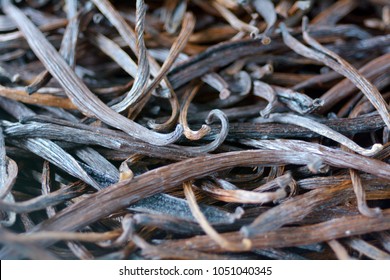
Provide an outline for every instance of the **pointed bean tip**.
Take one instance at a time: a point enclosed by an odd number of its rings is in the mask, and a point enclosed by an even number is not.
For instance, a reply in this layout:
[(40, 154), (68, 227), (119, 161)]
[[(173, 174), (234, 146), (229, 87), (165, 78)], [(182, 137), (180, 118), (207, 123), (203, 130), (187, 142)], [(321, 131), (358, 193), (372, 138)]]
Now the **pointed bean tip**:
[(362, 155), (367, 156), (372, 156), (376, 154), (382, 150), (383, 149), (383, 145), (378, 143), (374, 144), (371, 148), (372, 149), (366, 150), (363, 152), (362, 151)]

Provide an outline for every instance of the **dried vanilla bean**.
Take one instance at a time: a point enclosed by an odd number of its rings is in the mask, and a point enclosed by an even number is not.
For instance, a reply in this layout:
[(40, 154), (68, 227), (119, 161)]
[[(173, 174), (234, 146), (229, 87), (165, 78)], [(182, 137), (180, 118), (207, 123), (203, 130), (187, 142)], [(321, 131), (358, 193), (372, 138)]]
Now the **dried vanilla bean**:
[[(4, 157), (2, 160), (2, 169), (0, 174), (1, 178), (0, 193), (0, 203), (14, 203), (14, 197), (11, 192), (11, 188), (12, 188), (15, 182), (18, 171), (17, 165), (14, 161), (10, 159), (5, 156), (5, 151), (1, 148), (4, 152)], [(4, 209), (4, 212), (0, 210), (0, 224), (7, 227), (11, 226), (15, 223), (16, 219), (16, 213), (11, 210)]]
[(350, 13), (350, 12), (358, 6), (357, 2), (353, 0), (340, 0), (342, 1), (338, 1), (317, 15), (311, 22), (312, 24), (319, 25), (333, 25), (335, 24), (346, 15)]
[[(372, 39), (373, 36), (368, 32), (364, 29), (354, 24), (348, 24), (326, 25), (318, 25), (314, 24), (312, 27), (313, 36), (314, 36), (319, 39), (324, 36), (326, 37), (328, 36), (332, 36), (331, 34), (338, 36), (341, 36), (346, 38), (350, 37), (351, 38), (358, 38), (362, 40), (359, 43)], [(336, 45), (332, 45), (331, 48), (333, 48), (337, 49)]]
[[(220, 93), (219, 95), (220, 99), (225, 99), (230, 96), (229, 84), (224, 80), (224, 78), (217, 73), (216, 72), (212, 72), (202, 76), (201, 79), (205, 84), (207, 84), (215, 89)], [(182, 62), (190, 58), (188, 56), (182, 53), (181, 52), (176, 60), (177, 62), (172, 65), (173, 68), (179, 65)], [(169, 57), (165, 56), (165, 58), (161, 60), (164, 61)]]
[(221, 99), (225, 99), (229, 97), (230, 96), (230, 92), (228, 83), (219, 75), (215, 73), (210, 73), (208, 74), (207, 74), (202, 77), (202, 81), (207, 84), (219, 91), (219, 98)]
[[(5, 145), (3, 132), (0, 126), (0, 204), (5, 203), (14, 203), (14, 197), (11, 192), (11, 189), (15, 183), (16, 177), (18, 173), (18, 168), (16, 164), (13, 160), (8, 158), (6, 155)], [(0, 224), (7, 227), (11, 226), (15, 223), (16, 219), (16, 212), (10, 209), (0, 209)]]
[(200, 210), (199, 206), (197, 205), (195, 196), (192, 190), (192, 182), (185, 182), (183, 185), (184, 193), (189, 205), (192, 214), (196, 220), (202, 228), (211, 239), (224, 249), (230, 251), (239, 251), (246, 250), (251, 247), (251, 243), (249, 239), (244, 239), (240, 242), (234, 243), (230, 242), (222, 237), (215, 229), (211, 227), (207, 220)]
[(31, 96), (25, 91), (17, 89), (12, 88), (4, 87), (0, 85), (0, 96), (8, 98), (16, 101), (20, 101), (24, 103), (31, 104), (37, 104), (41, 105), (54, 106), (66, 109), (75, 109), (77, 108), (68, 98), (58, 97), (51, 95), (36, 93), (32, 96)]
[(4, 201), (0, 201), (0, 210), (7, 211), (12, 211), (18, 213), (26, 213), (47, 208), (47, 207), (59, 204), (67, 200), (75, 197), (81, 195), (84, 191), (86, 186), (83, 184), (74, 184), (61, 189), (52, 193), (36, 197), (32, 199), (26, 201), (20, 202), (8, 203)]
[(198, 147), (183, 147), (180, 149), (194, 153), (207, 153), (216, 150), (225, 140), (228, 134), (229, 130), (229, 122), (227, 117), (221, 110), (215, 109), (210, 112), (206, 119), (206, 124), (208, 125), (212, 124), (215, 120), (217, 118), (220, 120), (221, 124), (220, 131), (219, 133), (212, 142), (202, 146)]
[(277, 86), (272, 86), (277, 95), (279, 101), (289, 108), (291, 110), (303, 115), (311, 112), (317, 109), (323, 105), (323, 101), (317, 98), (313, 100), (313, 99), (306, 95), (295, 91)]
[[(51, 185), (52, 181), (51, 180), (50, 165), (48, 161), (45, 161), (43, 165), (42, 176), (41, 175), (42, 183), (41, 182), (42, 194), (44, 195), (49, 195), (51, 192)], [(56, 211), (54, 207), (52, 206), (47, 206), (46, 208), (46, 212), (48, 216), (48, 217), (52, 217), (55, 215)]]
[[(135, 202), (141, 198), (138, 194), (137, 199), (132, 195), (136, 192), (140, 194), (147, 192), (149, 196), (162, 191), (164, 189), (169, 189), (186, 180), (204, 176), (216, 171), (239, 165), (261, 164), (282, 164), (291, 163), (300, 164), (308, 162), (307, 153), (297, 152), (293, 154), (287, 153), (283, 151), (254, 151), (231, 152), (219, 155), (206, 156), (188, 160), (156, 169), (135, 177), (129, 182), (120, 182), (85, 199), (67, 208), (53, 218), (48, 220), (34, 229), (35, 231), (42, 229), (50, 230), (52, 227), (70, 230), (74, 230), (86, 225), (104, 215), (104, 214), (89, 203), (101, 197), (107, 199), (108, 196), (108, 201), (100, 205), (109, 211), (114, 211)], [(381, 177), (388, 178), (390, 171), (390, 167), (386, 164), (382, 162), (343, 152), (337, 151), (337, 158), (341, 157), (349, 159), (347, 161), (333, 160), (326, 159), (329, 164), (362, 170), (375, 174)], [(182, 173), (182, 169), (186, 169), (187, 166), (191, 166), (191, 173)], [(158, 183), (159, 187), (155, 187), (156, 179), (160, 183), (162, 179), (167, 183), (162, 186)], [(132, 185), (132, 192), (128, 193), (129, 185)], [(203, 169), (198, 169), (196, 165), (202, 165)], [(87, 218), (84, 213), (89, 213)], [(235, 162), (230, 161), (234, 158)], [(117, 200), (113, 201), (114, 196)]]
[(260, 115), (264, 118), (268, 118), (275, 108), (277, 104), (278, 100), (275, 92), (271, 86), (263, 82), (259, 81), (254, 81), (254, 86), (253, 91), (254, 95), (261, 97), (267, 100), (268, 102), (267, 106), (262, 110), (260, 111)]
[(334, 131), (325, 125), (305, 117), (298, 116), (293, 114), (273, 114), (267, 119), (257, 119), (254, 121), (263, 122), (278, 122), (298, 125), (309, 129), (321, 135), (331, 139), (345, 146), (358, 153), (363, 155), (370, 156), (374, 155), (379, 152), (383, 148), (381, 144), (374, 144), (371, 149), (365, 149), (361, 147), (351, 140), (340, 133)]
[(367, 205), (366, 201), (365, 194), (360, 176), (357, 171), (350, 169), (350, 174), (354, 191), (357, 199), (358, 208), (360, 213), (363, 215), (370, 217), (381, 215), (381, 209), (379, 208), (369, 208)]
[[(82, 245), (75, 242), (69, 241), (66, 242), (66, 243), (69, 249), (80, 259), (93, 259), (93, 257), (91, 253)], [(46, 160), (43, 165), (42, 180), (42, 193), (50, 197), (51, 180), (50, 179), (50, 168), (49, 164)], [(46, 208), (46, 212), (49, 218), (53, 217), (56, 213), (56, 210), (54, 206), (52, 206), (48, 205)], [(81, 187), (79, 191), (83, 192), (83, 188), (84, 186), (77, 183), (71, 186), (72, 187)], [(60, 190), (64, 190), (66, 188), (64, 188)], [(57, 236), (59, 235), (57, 234), (53, 234)]]
[(17, 28), (15, 24), (6, 16), (3, 16), (3, 14), (0, 18), (0, 30), (1, 32), (12, 31)]
[[(83, 12), (78, 16), (76, 16), (70, 19), (66, 29), (65, 30), (63, 38), (61, 43), (61, 47), (59, 52), (61, 56), (63, 56), (65, 60), (69, 65), (70, 67), (74, 68), (75, 64), (75, 56), (77, 40), (78, 35), (80, 26), (80, 18), (84, 12)], [(50, 81), (51, 77), (50, 73), (46, 70), (41, 72), (33, 82), (33, 83), (26, 87), (26, 91), (28, 94), (32, 94), (44, 86)], [(78, 8), (75, 6), (68, 7), (68, 12), (71, 14), (76, 14)], [(70, 9), (72, 8), (76, 10), (72, 11)]]
[(260, 79), (267, 75), (268, 75), (272, 74), (274, 70), (272, 64), (267, 63), (267, 64), (264, 65), (260, 67), (255, 64), (248, 64), (247, 68), (251, 71), (251, 77), (254, 79)]
[[(136, 38), (136, 34), (119, 13), (112, 5), (109, 1), (105, 0), (91, 0), (101, 12), (102, 12), (118, 31), (121, 36), (126, 43), (137, 56), (138, 53), (136, 43), (137, 39)], [(150, 65), (151, 74), (155, 76), (159, 69), (159, 65), (152, 59), (148, 55), (148, 58)], [(144, 1), (138, 0), (138, 5), (144, 6)]]
[[(310, 152), (314, 155), (318, 156), (322, 159), (324, 163), (334, 166), (336, 166), (347, 160), (353, 160), (353, 158), (359, 161), (359, 165), (364, 163), (369, 164), (367, 161), (373, 160), (362, 156), (349, 153), (339, 150), (327, 147), (323, 145), (313, 143), (309, 143), (304, 141), (298, 140), (257, 140), (250, 139), (246, 140), (241, 140), (242, 143), (250, 146), (262, 149), (273, 150), (278, 150), (300, 152)], [(360, 170), (377, 175), (382, 178), (386, 178), (379, 174), (379, 172), (370, 172), (366, 169), (354, 168)], [(382, 161), (374, 160), (378, 164), (382, 165)], [(360, 159), (354, 158), (356, 157)], [(365, 167), (369, 168), (368, 166)]]
[[(189, 0), (118, 1), (94, 0), (83, 3), (75, 0), (53, 1), (26, 0), (22, 3), (3, 0), (0, 21), (0, 186), (1, 259), (34, 259), (38, 258), (91, 259), (380, 259), (388, 257), (390, 221), (388, 206), (390, 199), (390, 156), (388, 102), (390, 81), (389, 36), (390, 10), (384, 0), (357, 1), (345, 0), (305, 1), (279, 0), (215, 0), (211, 1)], [(30, 84), (39, 89), (30, 96), (25, 90)], [(309, 35), (306, 20), (300, 25), (305, 14), (311, 19)], [(260, 113), (263, 123), (252, 122)]]
[(265, 83), (258, 81), (254, 81), (254, 94), (261, 97), (267, 99), (269, 103), (266, 108), (261, 111), (260, 115), (265, 118), (268, 118), (270, 113), (277, 110), (277, 105), (283, 104), (291, 110), (299, 113), (300, 114), (307, 114), (316, 109), (322, 105), (322, 101), (319, 99), (312, 99), (306, 95), (301, 93), (295, 92), (292, 90), (284, 88), (277, 86), (272, 86)]
[(380, 232), (373, 234), (376, 236), (383, 247), (387, 252), (390, 252), (390, 235), (388, 231), (382, 231), (384, 232)]
[[(257, 171), (253, 174), (229, 174), (226, 178), (227, 181), (231, 183), (237, 183), (249, 181), (256, 181), (260, 179), (263, 176), (264, 172), (264, 167), (260, 166), (257, 166), (253, 169)], [(226, 182), (225, 180), (219, 179), (215, 179), (223, 185), (224, 184), (220, 182)]]
[[(183, 219), (189, 221), (194, 221), (193, 217), (186, 201), (172, 196), (166, 195), (155, 195), (148, 198), (143, 199), (136, 203), (130, 206), (128, 209), (137, 212), (141, 213), (156, 214), (162, 214)], [(200, 205), (200, 208), (202, 212), (207, 218), (211, 223), (216, 224), (226, 222), (232, 223), (236, 218), (236, 214), (227, 212), (212, 206)]]
[(260, 33), (258, 28), (252, 25), (246, 23), (242, 21), (238, 18), (231, 12), (225, 7), (219, 3), (215, 0), (212, 1), (212, 6), (224, 17), (226, 21), (228, 21), (231, 26), (239, 31), (241, 31), (248, 32), (252, 38), (257, 38), (258, 34)]
[[(352, 216), (334, 219), (322, 223), (298, 227), (289, 227), (260, 234), (251, 238), (253, 246), (251, 250), (271, 247), (275, 248), (290, 247), (299, 245), (310, 244), (323, 240), (331, 240), (337, 238), (345, 237), (351, 235), (357, 235), (366, 233), (374, 228), (377, 230), (390, 227), (388, 222), (389, 218), (389, 211), (386, 210), (384, 218), (370, 218), (362, 216)], [(192, 238), (182, 240), (168, 241), (164, 243), (164, 248), (168, 248), (180, 246), (186, 249), (202, 251), (210, 251), (217, 252), (221, 250), (216, 243), (212, 242), (208, 236)], [(243, 238), (239, 232), (221, 234), (230, 241), (235, 242)]]
[[(4, 48), (11, 47), (17, 45), (22, 46), (27, 44), (22, 40), (23, 36), (23, 33), (19, 31), (9, 33), (0, 35), (0, 47)], [(54, 30), (65, 27), (68, 23), (69, 22), (65, 19), (57, 19), (55, 20), (47, 23), (43, 25), (39, 26), (39, 29), (44, 32), (46, 32)]]
[[(128, 133), (147, 142), (160, 145), (164, 145), (177, 140), (181, 133), (182, 128), (179, 125), (174, 132), (165, 136), (158, 133), (152, 132), (132, 121), (118, 114), (116, 114), (95, 96), (90, 91), (85, 85), (74, 73), (43, 35), (27, 18), (20, 10), (7, 1), (3, 3), (3, 8), (6, 13), (15, 20), (19, 27), (23, 32), (32, 49), (33, 49), (52, 75), (59, 81), (66, 90), (66, 92), (81, 111), (87, 115), (91, 115), (103, 120), (107, 123), (122, 129)], [(57, 61), (54, 66), (53, 61)]]
[(226, 202), (230, 202), (250, 204), (261, 204), (275, 201), (284, 198), (286, 195), (286, 191), (283, 189), (279, 189), (274, 192), (263, 192), (259, 193), (250, 191), (236, 189), (232, 190), (228, 190), (216, 187), (215, 185), (209, 182), (205, 182), (201, 185), (200, 189), (205, 192), (209, 194), (209, 195), (217, 200)]
[(263, 192), (271, 189), (278, 188), (282, 188), (282, 189), (288, 186), (292, 183), (293, 183), (293, 179), (290, 172), (287, 172), (286, 174), (279, 176), (272, 180), (252, 190), (252, 191), (257, 192)]
[[(82, 124), (77, 124), (53, 118), (49, 120), (41, 116), (39, 117), (30, 117), (31, 123), (26, 117), (23, 121), (27, 124), (7, 124), (7, 128), (5, 129), (10, 137), (38, 137), (50, 139), (89, 145), (97, 145), (116, 150), (121, 149), (122, 151), (135, 152), (150, 156), (158, 156), (162, 158), (166, 158), (176, 160), (199, 155), (196, 151), (185, 150), (181, 146), (171, 145), (162, 147), (158, 147), (138, 141), (123, 133), (109, 129), (97, 128)], [(39, 123), (34, 123), (33, 120), (39, 121)], [(48, 120), (50, 123), (43, 123)]]
[(187, 8), (187, 0), (177, 0), (173, 1), (165, 1), (165, 12), (164, 17), (165, 19), (164, 26), (168, 33), (172, 34), (176, 32), (182, 21), (184, 16), (184, 14)]
[(4, 197), (3, 196), (2, 194), (6, 193), (5, 188), (6, 188), (7, 168), (7, 162), (5, 144), (3, 132), (3, 130), (0, 126), (0, 198)]
[(24, 243), (33, 243), (41, 240), (45, 240), (45, 239), (58, 241), (63, 240), (79, 241), (88, 242), (95, 242), (104, 241), (116, 238), (119, 234), (119, 232), (113, 232), (97, 233), (87, 232), (83, 233), (79, 232), (54, 232), (56, 231), (44, 232), (43, 231), (39, 233), (34, 233), (28, 236), (24, 235), (17, 235), (7, 238), (7, 241), (12, 241)]
[(196, 251), (188, 250), (181, 250), (180, 253), (175, 249), (159, 248), (162, 246), (154, 246), (149, 244), (140, 238), (136, 234), (133, 237), (134, 242), (142, 249), (142, 254), (150, 258), (165, 259), (172, 259), (205, 260), (212, 260), (229, 259), (229, 257), (225, 257), (224, 255), (216, 254), (204, 253)]
[(166, 231), (183, 234), (187, 234), (189, 235), (195, 233), (202, 234), (203, 232), (200, 226), (193, 221), (188, 221), (187, 219), (183, 219), (178, 217), (174, 217), (166, 215), (150, 214), (135, 214), (133, 217), (135, 224), (141, 226), (150, 226), (157, 227)]
[[(234, 123), (230, 124), (228, 139), (231, 140), (239, 140), (245, 138), (263, 139), (294, 138), (305, 139), (318, 137), (320, 136), (309, 129), (287, 124), (267, 123), (264, 124), (260, 123), (246, 123)], [(325, 120), (321, 123), (340, 133), (351, 135), (364, 132), (375, 131), (384, 127), (385, 125), (379, 115), (373, 114), (366, 115), (350, 119), (346, 118)], [(205, 139), (215, 135), (218, 127), (211, 126), (212, 130), (209, 134), (205, 136)]]
[(378, 36), (362, 40), (355, 43), (346, 43), (337, 47), (333, 46), (329, 48), (333, 51), (336, 51), (345, 57), (357, 59), (361, 57), (361, 53), (364, 52), (378, 50), (383, 54), (387, 53), (385, 48), (390, 40), (390, 35), (384, 35), (382, 36)]
[(359, 238), (350, 238), (352, 239), (346, 241), (347, 244), (352, 248), (367, 256), (372, 259), (390, 259), (390, 254), (379, 249), (365, 241)]
[(191, 102), (199, 90), (200, 89), (200, 85), (196, 85), (188, 88), (184, 94), (182, 99), (183, 99), (181, 108), (180, 117), (180, 123), (182, 124), (184, 131), (184, 135), (190, 140), (198, 140), (204, 137), (210, 131), (210, 127), (206, 125), (202, 125), (202, 126), (198, 131), (194, 131), (189, 128), (187, 119), (188, 109)]
[(272, 28), (275, 24), (277, 19), (277, 17), (274, 5), (272, 1), (266, 0), (255, 0), (254, 2), (253, 0), (253, 5), (258, 13), (263, 17), (267, 25), (267, 26), (262, 35), (263, 39), (262, 40), (263, 44), (268, 44), (270, 43), (270, 39), (268, 36), (268, 34)]
[[(16, 212), (11, 210), (6, 210), (3, 212), (4, 211), (0, 211), (1, 218), (0, 221), (0, 225), (5, 227), (9, 227), (13, 226), (16, 221)], [(13, 194), (10, 192), (5, 195), (6, 196), (2, 199), (2, 203), (8, 204), (6, 203), (11, 203), (11, 204), (15, 202)]]
[(345, 249), (341, 243), (336, 240), (331, 240), (327, 242), (328, 244), (335, 253), (338, 259), (343, 260), (348, 260), (352, 258), (348, 255), (348, 253), (346, 249)]
[[(47, 156), (48, 159), (52, 159), (54, 164), (58, 166), (63, 166), (67, 171), (69, 167), (70, 168), (74, 168), (76, 170), (82, 170), (81, 174), (87, 175), (87, 182), (94, 182), (92, 178), (90, 178), (75, 160), (69, 155), (54, 143), (45, 139), (28, 139), (24, 141), (30, 142), (39, 141), (42, 145), (42, 147), (53, 146), (55, 150), (60, 149), (58, 154), (60, 157), (63, 156), (72, 158), (71, 165), (67, 167), (61, 160), (57, 160), (57, 155), (53, 155), (53, 151), (45, 149), (42, 150), (43, 154)], [(16, 101), (9, 100), (6, 104), (11, 105), (15, 108), (11, 113), (17, 118), (21, 118), (24, 116), (34, 116), (34, 113), (23, 105), (15, 102)], [(69, 134), (65, 133), (65, 131), (63, 127), (54, 129), (54, 135), (63, 136), (68, 135), (68, 136), (72, 135), (79, 139), (81, 138), (76, 135), (84, 133), (78, 133), (73, 131)], [(32, 127), (32, 131), (38, 132), (38, 137), (40, 136), (37, 127), (33, 125)], [(92, 149), (84, 150), (84, 154), (88, 154), (93, 153)], [(12, 128), (20, 135), (20, 127), (18, 128), (17, 126)], [(27, 131), (25, 135), (29, 137), (33, 136)], [(44, 129), (44, 134), (48, 134), (48, 129)], [(77, 176), (78, 172), (76, 171), (72, 173)], [(93, 184), (94, 187), (101, 188), (97, 185)], [(6, 124), (7, 127), (10, 128), (10, 124)], [(115, 182), (115, 178), (111, 183), (111, 184)], [(87, 144), (91, 142), (87, 140)], [(79, 178), (83, 178), (82, 176)]]
[[(324, 204), (329, 205), (339, 203), (340, 195), (349, 186), (343, 185), (339, 186), (333, 186), (332, 188), (318, 189), (293, 198), (265, 212), (256, 218), (250, 225), (242, 227), (240, 231), (244, 235), (248, 237), (256, 235), (273, 230), (281, 227), (287, 223), (295, 222), (301, 220), (317, 207)], [(275, 219), (276, 216), (280, 217), (279, 219)]]
[(256, 250), (252, 250), (257, 254), (258, 254), (262, 256), (266, 256), (266, 257), (271, 259), (286, 260), (303, 260), (307, 259), (301, 256), (301, 255), (278, 249), (254, 249)]
[[(356, 196), (357, 202), (357, 206), (360, 213), (369, 217), (380, 215), (381, 215), (381, 209), (379, 208), (372, 208), (368, 207), (366, 200), (364, 186), (363, 188), (362, 180), (360, 175), (356, 170), (350, 169), (349, 171), (351, 178), (353, 188)], [(350, 115), (350, 117), (355, 117), (357, 111), (352, 111)], [(347, 149), (349, 148), (344, 148)]]
[[(26, 258), (40, 260), (54, 260), (59, 258), (54, 255), (47, 250), (35, 245), (29, 244), (17, 238), (20, 236), (16, 234), (3, 228), (0, 228), (0, 233), (2, 237), (0, 241), (3, 245), (8, 245), (14, 251), (16, 251), (16, 255), (19, 258)], [(6, 257), (7, 259), (15, 256), (10, 255)]]
[(231, 89), (231, 94), (225, 99), (218, 99), (214, 101), (209, 102), (207, 105), (208, 108), (223, 108), (231, 106), (245, 99), (249, 95), (252, 85), (251, 79), (248, 73), (244, 71), (240, 71), (240, 72), (236, 74), (231, 77), (225, 75), (225, 78), (229, 84), (229, 86)]
[(279, 43), (272, 42), (268, 45), (263, 45), (259, 40), (255, 39), (245, 40), (221, 43), (208, 49), (200, 54), (189, 59), (176, 67), (169, 72), (168, 77), (174, 89), (178, 88), (186, 83), (207, 73), (212, 69), (225, 66), (246, 55), (253, 55), (260, 54), (277, 47)]
[[(374, 110), (375, 110), (371, 103), (361, 96), (359, 96), (360, 98), (359, 97), (360, 100), (351, 111), (349, 115), (349, 117), (354, 117), (365, 114), (368, 114)], [(385, 100), (389, 100), (390, 96), (390, 92), (386, 92), (388, 93), (383, 94), (383, 96)], [(344, 112), (342, 112), (343, 116), (344, 114)], [(340, 114), (341, 112), (341, 111), (339, 112)]]
[[(187, 42), (195, 26), (195, 20), (194, 16), (190, 13), (186, 13), (183, 22), (181, 31), (179, 35), (173, 44), (169, 53), (168, 58), (164, 62), (161, 68), (158, 72), (153, 80), (148, 86), (145, 90), (145, 93), (137, 107), (136, 113), (133, 112), (129, 114), (134, 118), (145, 105), (154, 89), (157, 87), (160, 82), (166, 75), (170, 67), (172, 66), (179, 54), (182, 50)], [(173, 92), (173, 88), (170, 83), (171, 82), (166, 81), (167, 85), (167, 88), (170, 92), (170, 94), (174, 94)]]
[[(340, 176), (335, 176), (319, 177), (303, 179), (298, 181), (298, 184), (300, 188), (305, 189), (313, 189), (325, 187), (329, 187), (333, 185), (338, 184), (344, 183), (347, 181), (351, 183), (352, 185), (351, 179), (349, 175), (338, 175)], [(366, 174), (361, 174), (361, 179), (363, 180), (363, 184), (366, 186), (371, 185), (387, 185), (386, 180), (375, 178), (377, 177)]]
[(8, 141), (13, 144), (17, 146), (21, 147), (34, 153), (40, 156), (58, 166), (66, 171), (70, 174), (86, 182), (92, 186), (96, 189), (101, 189), (102, 187), (92, 179), (73, 157), (66, 152), (56, 144), (48, 140), (37, 138), (31, 138), (29, 139), (19, 140), (13, 139)]
[(58, 125), (32, 122), (27, 123), (29, 124), (18, 124), (20, 123), (13, 124), (9, 123), (5, 124), (5, 130), (7, 135), (11, 137), (37, 137), (55, 140), (60, 140), (83, 144), (88, 144), (99, 145), (110, 148), (115, 149), (120, 149), (123, 145), (121, 141), (107, 135), (103, 137), (97, 133), (92, 133), (89, 131), (79, 129), (75, 129), (70, 127), (62, 127)]
[(87, 147), (87, 148), (78, 149), (74, 152), (80, 159), (90, 166), (93, 166), (94, 168), (99, 170), (108, 177), (114, 182), (117, 182), (119, 178), (119, 173), (117, 168), (95, 150), (91, 148)]
[(163, 123), (159, 123), (155, 120), (149, 120), (148, 122), (148, 126), (157, 131), (164, 131), (172, 129), (178, 121), (180, 113), (180, 106), (178, 98), (175, 92), (172, 90), (168, 99), (171, 106), (171, 116)]
[(321, 61), (322, 62), (336, 71), (350, 79), (365, 95), (371, 102), (378, 111), (381, 116), (388, 127), (390, 127), (390, 117), (388, 111), (388, 107), (383, 98), (376, 88), (352, 66), (338, 55), (325, 48), (317, 42), (311, 37), (309, 35), (307, 31), (307, 17), (303, 21), (303, 36), (306, 42), (314, 48), (315, 50), (310, 49), (303, 45), (289, 34), (286, 28), (283, 24), (281, 25), (284, 42), (296, 52), (306, 57)]
[(114, 60), (124, 70), (132, 77), (135, 78), (137, 75), (137, 71), (138, 67), (134, 60), (112, 40), (108, 38), (102, 34), (89, 33), (87, 38), (91, 43), (97, 47), (103, 52)]
[(137, 73), (135, 78), (134, 83), (131, 89), (119, 103), (114, 104), (111, 108), (117, 112), (121, 112), (132, 106), (139, 101), (142, 97), (142, 95), (148, 84), (149, 76), (149, 62), (148, 62), (146, 49), (144, 41), (144, 30), (145, 20), (146, 8), (143, 1), (137, 1), (136, 24), (136, 43), (138, 52), (136, 53), (138, 57), (138, 66)]
[[(322, 113), (327, 111), (338, 102), (344, 98), (350, 96), (356, 89), (353, 83), (349, 79), (345, 79), (340, 82), (331, 88), (324, 94), (320, 98), (324, 101), (324, 105), (320, 108), (319, 108), (318, 112)], [(387, 54), (382, 55), (371, 61), (364, 66), (359, 69), (359, 72), (366, 77), (371, 80), (375, 77), (383, 73), (388, 73), (390, 70), (390, 65), (389, 61), (390, 57), (390, 54), (386, 53)]]
[[(221, 109), (222, 112), (228, 117), (229, 121), (236, 121), (240, 119), (245, 119), (257, 116), (260, 110), (261, 109), (265, 107), (265, 103), (261, 102), (259, 102), (253, 105), (242, 106), (232, 107), (234, 108)], [(209, 110), (205, 110), (207, 111), (201, 111), (199, 112), (195, 115), (191, 115), (187, 116), (188, 121), (191, 123), (198, 123), (203, 122), (203, 120), (208, 117), (206, 116), (209, 114)]]

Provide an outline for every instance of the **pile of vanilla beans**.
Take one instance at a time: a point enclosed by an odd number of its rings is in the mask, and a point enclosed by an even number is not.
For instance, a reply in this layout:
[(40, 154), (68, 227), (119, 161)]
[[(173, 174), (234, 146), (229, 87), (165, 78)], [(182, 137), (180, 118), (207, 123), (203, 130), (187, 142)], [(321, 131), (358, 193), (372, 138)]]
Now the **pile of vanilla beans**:
[(386, 0), (326, 0), (322, 1), (268, 0), (152, 0), (120, 1), (96, 0), (32, 0), (18, 1), (2, 0), (0, 9), (0, 259), (390, 259), (390, 253), (390, 30), (390, 2)]

